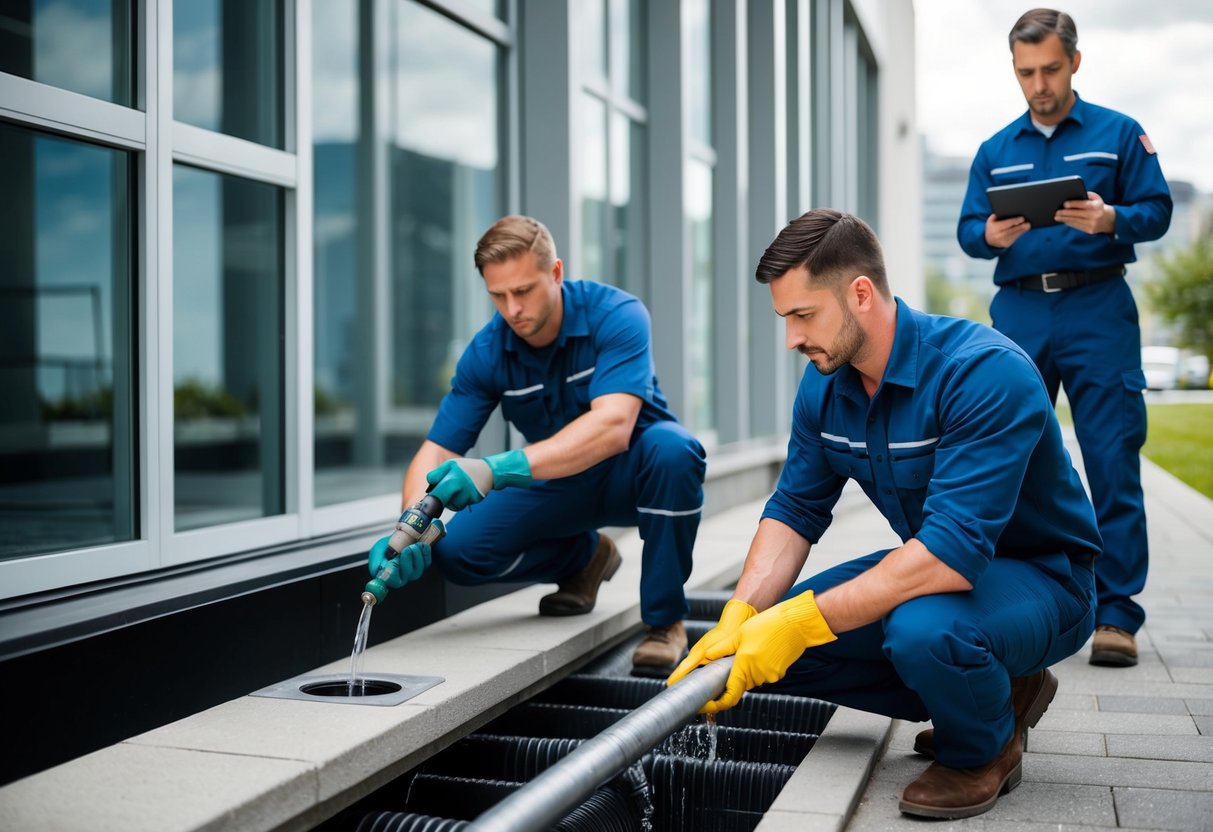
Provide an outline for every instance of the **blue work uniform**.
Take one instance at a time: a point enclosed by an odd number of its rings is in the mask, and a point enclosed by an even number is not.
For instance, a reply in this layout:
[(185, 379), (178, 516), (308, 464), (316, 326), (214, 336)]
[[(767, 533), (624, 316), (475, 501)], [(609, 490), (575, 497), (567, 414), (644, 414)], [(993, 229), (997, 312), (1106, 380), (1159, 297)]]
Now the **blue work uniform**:
[(612, 286), (589, 281), (562, 281), (563, 316), (559, 335), (551, 345), (536, 349), (517, 336), (498, 313), (476, 334), (458, 362), (450, 392), (444, 397), (427, 439), (460, 456), (474, 444), (493, 409), (500, 404), (503, 416), (530, 442), (545, 440), (585, 413), (596, 397), (624, 392), (643, 401), (628, 449), (568, 478), (535, 481), (530, 488), (495, 491), (450, 519), (446, 537), (433, 547), (434, 558), (449, 581), (465, 585), (495, 582), (560, 582), (581, 572), (594, 554), (601, 526), (637, 526), (643, 542), (640, 594), (642, 621), (660, 628), (684, 617), (688, 609), (683, 586), (692, 569), (692, 552), (702, 511), (705, 452), (700, 443), (677, 421), (660, 390), (651, 353), (651, 325), (648, 311), (637, 298)]
[[(990, 308), (993, 325), (1026, 350), (1040, 368), (1053, 401), (1064, 383), (1105, 548), (1096, 568), (1099, 604), (1097, 622), (1136, 633), (1145, 619), (1144, 610), (1132, 598), (1143, 590), (1148, 567), (1148, 546), (1139, 454), (1146, 435), (1145, 382), (1140, 355), (1141, 338), (1137, 309), (1122, 267), (1136, 260), (1133, 244), (1160, 238), (1171, 223), (1172, 199), (1153, 148), (1141, 126), (1118, 112), (1076, 98), (1074, 105), (1049, 138), (1038, 129), (1027, 113), (982, 144), (974, 160), (958, 227), (959, 244), (971, 257), (998, 259), (993, 280), (1000, 287)], [(1115, 233), (1090, 235), (1064, 225), (1029, 230), (1007, 249), (992, 248), (984, 239), (986, 221), (991, 212), (987, 187), (1073, 175), (1082, 175), (1085, 186), (1115, 208)], [(1070, 283), (1079, 284), (1059, 291), (1043, 291), (1046, 282), (1050, 288)]]
[[(787, 462), (762, 517), (778, 520), (815, 544), (830, 526), (833, 508), (847, 480), (855, 480), (904, 542), (913, 538), (971, 583), (971, 591), (924, 595), (902, 603), (880, 621), (839, 634), (836, 641), (807, 650), (781, 681), (760, 690), (807, 695), (908, 720), (933, 719), (938, 761), (953, 768), (983, 765), (999, 754), (1014, 730), (1009, 681), (1049, 666), (1079, 650), (1093, 631), (1095, 598), (1092, 565), (1101, 548), (1094, 513), (1067, 452), (1040, 373), (1021, 349), (992, 329), (973, 322), (917, 312), (898, 299), (895, 338), (881, 385), (869, 399), (857, 370), (847, 364), (828, 377), (809, 370), (802, 379), (795, 402)], [(810, 589), (819, 594), (871, 568), (889, 552), (884, 550), (841, 564), (794, 586), (788, 597)]]

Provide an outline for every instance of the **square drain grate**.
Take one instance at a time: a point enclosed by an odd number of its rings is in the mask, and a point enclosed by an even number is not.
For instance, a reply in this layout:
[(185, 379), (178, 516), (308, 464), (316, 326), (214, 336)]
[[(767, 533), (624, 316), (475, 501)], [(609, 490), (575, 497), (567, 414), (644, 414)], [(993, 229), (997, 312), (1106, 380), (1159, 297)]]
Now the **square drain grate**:
[(349, 695), (349, 674), (329, 674), (296, 677), (256, 691), (248, 695), (261, 697), (344, 704), (394, 706), (400, 704), (445, 681), (444, 677), (389, 674), (379, 674), (365, 679), (365, 692), (358, 695)]

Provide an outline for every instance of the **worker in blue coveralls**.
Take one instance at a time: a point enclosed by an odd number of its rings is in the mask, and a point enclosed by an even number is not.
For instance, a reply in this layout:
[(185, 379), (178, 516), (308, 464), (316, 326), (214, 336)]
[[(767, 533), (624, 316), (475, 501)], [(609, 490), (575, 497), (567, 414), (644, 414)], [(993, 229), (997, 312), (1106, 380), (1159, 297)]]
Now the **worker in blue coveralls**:
[[(1093, 629), (1095, 597), (1092, 565), (1101, 548), (1094, 512), (1066, 450), (1042, 375), (1022, 349), (993, 329), (974, 322), (920, 313), (891, 295), (879, 242), (862, 219), (830, 209), (815, 209), (792, 221), (770, 244), (757, 266), (756, 279), (769, 286), (775, 313), (785, 319), (786, 345), (808, 357), (816, 372), (805, 371), (795, 400), (787, 458), (775, 492), (765, 505), (739, 581), (716, 626), (696, 644), (668, 681), (673, 684), (699, 665), (735, 654), (725, 691), (703, 710), (732, 708), (747, 690), (810, 696), (900, 719), (934, 722), (917, 737), (915, 749), (935, 760), (902, 794), (901, 812), (929, 817), (964, 818), (984, 812), (1019, 782), (1025, 738), (1052, 700), (1059, 683), (1047, 667), (1081, 649)], [(897, 548), (866, 554), (792, 585), (830, 521), (846, 481), (855, 479), (904, 543)]]
[[(1144, 589), (1148, 565), (1148, 548), (1139, 454), (1147, 432), (1138, 312), (1125, 276), (1125, 264), (1135, 261), (1134, 244), (1160, 238), (1169, 226), (1173, 203), (1150, 138), (1132, 118), (1080, 99), (1070, 83), (1081, 62), (1075, 24), (1068, 14), (1049, 9), (1034, 9), (1018, 19), (1009, 36), (1014, 69), (1030, 109), (980, 146), (973, 163), (958, 228), (959, 245), (972, 257), (998, 259), (993, 279), (999, 288), (990, 309), (993, 325), (1026, 350), (1040, 369), (1054, 401), (1061, 383), (1066, 390), (1104, 546), (1096, 568), (1098, 607), (1090, 664), (1118, 667), (1137, 664), (1136, 634), (1146, 614), (1133, 597)], [(993, 216), (985, 190), (990, 187), (1080, 174), (1089, 199), (1067, 201), (1053, 217), (1058, 224), (1034, 229), (1022, 218)]]
[[(503, 582), (552, 582), (559, 589), (539, 600), (540, 616), (582, 615), (593, 610), (601, 582), (612, 578), (622, 559), (614, 542), (596, 529), (602, 526), (638, 526), (643, 541), (639, 607), (647, 631), (632, 655), (635, 673), (665, 676), (686, 653), (687, 637), (682, 621), (688, 609), (683, 586), (692, 569), (692, 551), (702, 510), (705, 450), (671, 413), (654, 373), (649, 314), (639, 299), (617, 288), (596, 282), (566, 280), (550, 231), (536, 219), (512, 214), (495, 222), (478, 242), (474, 261), (497, 312), (466, 347), (427, 437), (407, 469), (403, 485), (404, 505), (414, 504), (429, 488), (455, 515), (447, 525), (446, 536), (432, 546), (417, 542), (401, 553), (396, 587), (419, 576), (433, 557), (447, 580), (463, 585)], [(498, 404), (505, 419), (526, 438), (526, 446), (479, 458), (464, 457)], [(376, 576), (385, 562), (386, 536), (370, 552), (369, 569)]]

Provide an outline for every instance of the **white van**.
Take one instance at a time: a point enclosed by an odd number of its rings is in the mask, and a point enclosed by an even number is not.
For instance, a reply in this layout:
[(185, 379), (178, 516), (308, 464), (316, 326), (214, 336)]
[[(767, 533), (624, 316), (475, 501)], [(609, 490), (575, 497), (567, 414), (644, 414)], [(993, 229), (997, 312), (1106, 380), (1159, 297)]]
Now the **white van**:
[(1145, 375), (1147, 390), (1166, 390), (1173, 389), (1178, 386), (1179, 376), (1180, 352), (1178, 348), (1167, 346), (1145, 346), (1141, 350), (1142, 367)]

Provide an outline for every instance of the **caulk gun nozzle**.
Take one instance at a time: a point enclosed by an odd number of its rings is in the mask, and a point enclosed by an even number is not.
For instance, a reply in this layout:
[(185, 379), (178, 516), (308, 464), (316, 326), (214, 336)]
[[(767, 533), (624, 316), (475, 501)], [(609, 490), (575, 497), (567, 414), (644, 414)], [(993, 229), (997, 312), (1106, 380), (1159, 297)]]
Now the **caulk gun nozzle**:
[(361, 596), (361, 600), (365, 606), (374, 606), (378, 600), (374, 593), (368, 591), (364, 591)]

